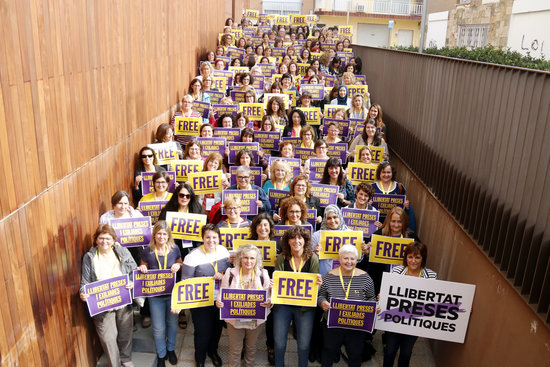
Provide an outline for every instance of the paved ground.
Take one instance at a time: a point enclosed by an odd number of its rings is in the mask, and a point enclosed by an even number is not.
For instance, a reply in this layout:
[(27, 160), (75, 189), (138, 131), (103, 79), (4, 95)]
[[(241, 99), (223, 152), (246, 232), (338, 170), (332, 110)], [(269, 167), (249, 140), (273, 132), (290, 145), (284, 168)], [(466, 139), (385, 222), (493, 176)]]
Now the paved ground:
[[(145, 329), (141, 329), (139, 313), (136, 313), (136, 324), (138, 329), (134, 334), (133, 354), (132, 357), (136, 367), (155, 367), (156, 363), (156, 356), (151, 327)], [(179, 330), (176, 347), (176, 351), (178, 354), (178, 367), (194, 367), (193, 324), (191, 320), (190, 314), (188, 314), (188, 326), (186, 330)], [(434, 367), (435, 365), (429, 345), (426, 339), (419, 338), (415, 345), (411, 362), (411, 367)], [(373, 344), (377, 352), (370, 361), (364, 362), (362, 366), (367, 367), (381, 367), (383, 358), (382, 349), (381, 334), (379, 331), (375, 336)], [(261, 333), (261, 337), (257, 344), (258, 350), (256, 357), (256, 367), (268, 367), (266, 346), (265, 345), (265, 333)], [(295, 340), (291, 337), (289, 337), (286, 356), (286, 366), (297, 366), (297, 360), (298, 360)], [(226, 329), (224, 329), (220, 340), (219, 353), (225, 363), (228, 359), (228, 350), (229, 342)], [(103, 355), (96, 367), (106, 367), (107, 365)], [(347, 365), (342, 359), (336, 366), (342, 367)], [(213, 366), (209, 358), (207, 358), (206, 366)], [(310, 363), (310, 366), (320, 366), (320, 363)], [(172, 366), (167, 362), (167, 366)]]

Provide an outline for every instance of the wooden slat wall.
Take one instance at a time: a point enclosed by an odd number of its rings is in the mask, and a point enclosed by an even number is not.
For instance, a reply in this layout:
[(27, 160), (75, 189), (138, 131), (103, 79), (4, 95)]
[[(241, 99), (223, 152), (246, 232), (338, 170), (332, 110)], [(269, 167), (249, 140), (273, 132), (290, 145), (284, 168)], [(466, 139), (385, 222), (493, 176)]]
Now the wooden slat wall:
[(0, 267), (0, 365), (57, 366), (93, 365), (99, 355), (100, 347), (84, 306), (78, 297), (81, 257), (91, 244), (91, 236), (97, 225), (100, 214), (110, 208), (110, 195), (119, 188), (129, 190), (137, 150), (151, 140), (152, 132), (160, 123), (168, 121), (175, 106), (186, 92), (190, 78), (197, 73), (198, 56), (213, 48), (224, 20), (224, 0), (151, 0), (129, 1), (18, 0), (0, 2), (0, 154), (0, 187), (3, 193), (0, 201), (0, 252), (6, 256)]

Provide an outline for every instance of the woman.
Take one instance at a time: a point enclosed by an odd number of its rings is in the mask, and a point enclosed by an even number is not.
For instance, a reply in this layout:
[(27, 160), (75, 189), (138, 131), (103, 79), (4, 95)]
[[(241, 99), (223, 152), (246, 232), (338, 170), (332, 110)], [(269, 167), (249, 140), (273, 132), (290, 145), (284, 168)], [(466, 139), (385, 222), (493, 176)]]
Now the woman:
[(165, 143), (174, 142), (176, 145), (178, 153), (180, 160), (183, 156), (183, 150), (180, 143), (174, 140), (174, 133), (172, 127), (167, 123), (162, 123), (157, 129), (156, 134), (155, 132), (156, 143)]
[[(214, 68), (211, 64), (215, 61), (206, 61), (201, 64), (199, 69), (201, 75), (198, 76), (194, 79), (197, 79), (202, 82), (204, 82), (205, 78), (213, 76)], [(190, 87), (189, 90), (191, 91), (193, 88)], [(189, 94), (191, 94), (190, 91)]]
[(202, 160), (201, 150), (201, 146), (199, 144), (197, 140), (193, 140), (187, 144), (185, 148), (184, 155), (184, 159), (187, 160)]
[[(127, 274), (131, 282), (125, 288), (132, 289), (133, 271), (138, 268), (129, 251), (117, 242), (117, 236), (114, 229), (109, 224), (103, 224), (98, 227), (93, 236), (93, 247), (83, 256), (80, 289), (80, 299), (85, 302), (89, 298), (89, 294), (85, 293), (85, 286), (91, 283)], [(110, 367), (124, 366), (129, 367), (134, 365), (131, 359), (132, 348), (133, 316), (132, 305), (130, 304), (101, 313), (92, 317), (101, 344)]]
[(386, 126), (383, 121), (383, 114), (381, 105), (377, 104), (373, 104), (369, 109), (368, 113), (368, 117), (374, 119), (376, 122), (376, 127), (380, 129), (383, 135), (385, 136), (386, 132)]
[(348, 109), (351, 108), (351, 98), (348, 98), (348, 89), (346, 85), (343, 84), (338, 87), (338, 90), (336, 98), (332, 99), (330, 103), (332, 105), (342, 105), (347, 106)]
[(303, 48), (301, 52), (300, 57), (299, 59), (301, 63), (309, 63), (309, 62), (311, 59), (311, 53), (309, 49), (307, 48)]
[(281, 62), (278, 67), (277, 72), (278, 70), (278, 74), (284, 75), (284, 74), (288, 73), (288, 67), (287, 63)]
[(212, 64), (216, 61), (215, 60), (216, 56), (214, 51), (208, 51), (206, 56), (205, 59), (208, 62)]
[(339, 128), (337, 123), (335, 122), (329, 122), (327, 130), (328, 134), (325, 138), (326, 143), (339, 143), (342, 141), (339, 137)]
[(241, 74), (241, 80), (240, 78), (241, 83), (241, 87), (236, 90), (245, 91), (250, 91), (254, 92), (254, 88), (252, 86), (254, 82), (254, 77), (248, 72), (246, 72)]
[(142, 173), (147, 172), (152, 172), (165, 171), (164, 167), (155, 164), (156, 158), (153, 149), (147, 146), (143, 146), (140, 150), (139, 154), (140, 162), (137, 169), (134, 172), (134, 184), (132, 192), (133, 192), (134, 204), (135, 206), (139, 202), (142, 197)]
[(282, 158), (294, 158), (295, 153), (294, 150), (294, 144), (290, 141), (281, 141), (279, 144), (279, 151), (281, 155)]
[(200, 137), (204, 137), (209, 138), (213, 137), (213, 133), (214, 129), (212, 125), (210, 124), (203, 124), (200, 129)]
[[(290, 190), (289, 191), (290, 197), (295, 197), (301, 201), (306, 205), (307, 209), (317, 209), (317, 217), (316, 222), (321, 223), (324, 210), (320, 205), (320, 199), (312, 195), (311, 190), (311, 185), (306, 175), (300, 175), (295, 177), (290, 186)], [(274, 220), (278, 221), (282, 218), (278, 215), (274, 213)]]
[(285, 137), (299, 137), (302, 127), (306, 126), (306, 119), (304, 113), (300, 110), (296, 109), (291, 111), (288, 118), (289, 122), (284, 128), (282, 136)]
[[(256, 94), (253, 90), (249, 89), (251, 90), (246, 90), (245, 95), (245, 103), (256, 103)], [(248, 117), (245, 118), (248, 119)]]
[(283, 225), (302, 225), (300, 226), (308, 225), (307, 218), (307, 212), (308, 210), (303, 201), (295, 197), (289, 197), (282, 200), (280, 204), (280, 216), (281, 218), (278, 224)]
[(199, 101), (206, 102), (210, 103), (210, 97), (207, 93), (203, 93), (203, 84), (201, 80), (198, 77), (193, 79), (190, 83), (188, 90), (188, 94), (193, 98), (193, 100)]
[(267, 115), (265, 115), (262, 119), (260, 125), (260, 130), (263, 131), (275, 131), (275, 125), (272, 117)]
[(356, 78), (352, 71), (351, 73), (347, 71), (342, 74), (342, 84), (347, 86), (356, 84)]
[(239, 58), (235, 58), (231, 60), (230, 65), (231, 66), (240, 67), (241, 65), (241, 59)]
[(254, 167), (254, 159), (253, 155), (251, 151), (247, 149), (243, 149), (236, 153), (235, 161), (235, 165), (242, 166), (250, 167)]
[(259, 213), (264, 212), (270, 213), (271, 208), (270, 203), (264, 191), (258, 186), (251, 183), (251, 171), (249, 167), (242, 165), (237, 168), (236, 174), (237, 176), (237, 184), (229, 187), (229, 190), (258, 190), (258, 200), (256, 201)]
[[(237, 289), (250, 289), (255, 290), (262, 289), (267, 291), (270, 287), (270, 279), (267, 270), (262, 269), (262, 256), (257, 247), (251, 244), (245, 244), (239, 248), (234, 261), (236, 266), (226, 271), (223, 277), (221, 285), (222, 288)], [(237, 319), (226, 320), (229, 338), (229, 366), (234, 367), (240, 367), (243, 358), (243, 365), (247, 367), (251, 367), (255, 365), (256, 344), (261, 330), (260, 326), (265, 320), (242, 321)], [(269, 298), (260, 306), (267, 307), (266, 314), (269, 314), (271, 304)], [(218, 295), (216, 302), (217, 308), (223, 308), (224, 304), (221, 300), (221, 295)], [(244, 356), (240, 357), (243, 350), (243, 339), (244, 341)]]
[[(157, 367), (164, 366), (166, 357), (172, 365), (176, 365), (178, 360), (175, 351), (178, 321), (178, 315), (170, 312), (171, 308), (171, 295), (149, 297), (154, 339), (157, 353)], [(150, 270), (169, 270), (174, 274), (180, 270), (182, 266), (182, 260), (181, 253), (174, 241), (170, 227), (164, 220), (160, 220), (153, 226), (151, 242), (148, 247), (143, 251), (139, 268), (140, 272), (145, 274)]]
[(355, 94), (352, 99), (352, 104), (350, 108), (349, 110), (348, 108), (347, 114), (348, 118), (353, 119), (359, 119), (364, 120), (366, 119), (368, 114), (368, 110), (365, 106), (365, 102), (364, 98), (362, 94)]
[(361, 301), (376, 301), (376, 297), (373, 282), (369, 275), (363, 270), (356, 268), (358, 257), (357, 249), (353, 245), (345, 244), (339, 250), (339, 258), (340, 266), (327, 272), (323, 277), (323, 283), (319, 291), (318, 304), (324, 312), (322, 332), (324, 341), (321, 360), (322, 366), (331, 366), (340, 353), (341, 346), (345, 344), (348, 361), (348, 366), (355, 367), (361, 366), (363, 346), (365, 341), (366, 333), (362, 331), (339, 328), (328, 328), (326, 323), (328, 319), (328, 312), (330, 309), (330, 302), (331, 298), (347, 299)]
[(224, 113), (219, 116), (216, 123), (217, 127), (228, 128), (235, 128), (236, 126), (236, 120), (234, 115), (230, 113)]
[[(406, 276), (419, 277), (427, 279), (437, 279), (437, 273), (426, 267), (427, 255), (427, 247), (416, 240), (407, 246), (404, 253), (403, 264), (394, 268), (392, 272)], [(399, 349), (398, 366), (409, 366), (410, 359), (412, 354), (412, 350), (418, 337), (416, 336), (401, 334), (393, 332), (385, 332), (386, 346), (384, 349), (384, 358), (383, 367), (392, 367), (394, 364), (395, 357)]]
[[(298, 367), (306, 367), (308, 364), (308, 356), (312, 329), (314, 321), (315, 311), (315, 307), (306, 307), (286, 305), (276, 305), (274, 308), (274, 329), (275, 351), (275, 365), (279, 367), (284, 366), (284, 362), (290, 322), (293, 321), (296, 330), (298, 350)], [(282, 253), (277, 257), (275, 271), (291, 271), (318, 274), (319, 271), (319, 261), (317, 255), (312, 252), (311, 245), (311, 236), (309, 230), (300, 226), (294, 226), (284, 233), (281, 242)], [(319, 274), (316, 282), (320, 285), (322, 284), (322, 279)]]
[(129, 203), (129, 195), (125, 190), (120, 190), (115, 192), (111, 198), (111, 204), (113, 209), (102, 214), (99, 220), (99, 224), (108, 224), (111, 219), (134, 218), (143, 216), (139, 211), (131, 207)]
[(353, 204), (355, 201), (355, 192), (352, 183), (345, 176), (341, 161), (340, 159), (333, 157), (328, 160), (323, 173), (323, 177), (321, 181), (321, 184), (337, 186), (339, 187), (337, 206), (340, 208)]
[(342, 65), (340, 57), (336, 56), (337, 57), (334, 57), (330, 63), (328, 70), (328, 74), (340, 76), (338, 75), (341, 75), (341, 67)]
[(306, 125), (301, 128), (300, 133), (301, 142), (300, 147), (303, 148), (314, 149), (315, 139), (315, 133), (313, 127), (310, 125)]
[(339, 52), (343, 52), (344, 50), (344, 45), (342, 41), (338, 41), (336, 44), (336, 51)]
[(272, 57), (273, 55), (273, 51), (271, 47), (268, 46), (264, 48), (263, 56), (268, 57)]
[(222, 59), (217, 59), (214, 64), (214, 69), (217, 70), (225, 70), (226, 68), (226, 64), (224, 60)]
[(260, 45), (256, 46), (255, 50), (255, 54), (259, 57), (265, 56), (264, 55), (264, 47), (261, 43)]
[(141, 198), (139, 202), (156, 201), (167, 201), (171, 199), (172, 193), (168, 192), (169, 185), (171, 179), (169, 175), (166, 171), (158, 171), (152, 176), (153, 187), (153, 191), (146, 195)]
[(351, 143), (349, 148), (350, 152), (355, 152), (356, 146), (360, 145), (369, 146), (380, 146), (384, 147), (384, 159), (388, 160), (389, 155), (387, 145), (386, 143), (377, 130), (376, 123), (374, 119), (369, 118), (366, 122), (362, 134), (355, 137)]
[(250, 228), (250, 221), (242, 217), (241, 216), (241, 201), (239, 198), (227, 197), (223, 204), (227, 218), (226, 220), (223, 220), (218, 223), (218, 228)]
[[(275, 235), (274, 230), (275, 224), (271, 216), (267, 213), (261, 213), (253, 219), (250, 228), (250, 233), (249, 240), (266, 241), (272, 241)], [(270, 365), (274, 365), (275, 363), (274, 341), (273, 334), (273, 314), (271, 313), (267, 316), (266, 325), (266, 343), (268, 355), (268, 361)], [(267, 267), (269, 275), (272, 276), (274, 267)]]
[[(329, 158), (327, 154), (328, 150), (328, 144), (325, 140), (321, 139), (320, 139), (315, 142), (314, 147), (315, 158), (318, 159), (323, 159), (328, 160)], [(311, 174), (310, 173), (310, 159), (307, 159), (304, 165), (304, 173), (307, 175)]]
[(271, 164), (270, 171), (270, 180), (267, 180), (263, 186), (263, 189), (267, 196), (269, 193), (269, 189), (283, 190), (288, 191), (290, 190), (289, 184), (292, 178), (292, 169), (285, 160), (281, 159), (277, 159)]
[[(374, 190), (371, 185), (365, 182), (361, 182), (355, 187), (356, 202), (348, 206), (348, 208), (355, 209), (359, 209), (373, 211), (379, 212), (370, 203), (374, 195)], [(382, 223), (376, 222), (378, 227), (382, 227)]]
[(237, 48), (245, 49), (244, 48), (246, 47), (247, 43), (245, 38), (241, 37), (237, 42)]
[[(223, 46), (219, 45), (220, 46), (217, 46), (215, 54), (217, 55), (215, 56), (225, 56), (225, 48)], [(217, 62), (219, 60), (216, 60), (216, 64)], [(224, 61), (224, 65), (225, 67), (225, 63)]]
[[(224, 273), (230, 265), (229, 260), (229, 253), (225, 247), (220, 245), (220, 230), (214, 224), (208, 223), (202, 227), (201, 233), (204, 244), (194, 250), (185, 257), (182, 270), (182, 280), (188, 279), (194, 277), (212, 277), (216, 282), (220, 282)], [(195, 361), (197, 366), (205, 366), (206, 354), (210, 357), (214, 366), (218, 367), (222, 365), (222, 361), (217, 351), (220, 338), (223, 326), (223, 321), (219, 319), (219, 310), (214, 305), (191, 309), (191, 313), (193, 320), (194, 330)], [(217, 297), (217, 291), (214, 296)]]
[[(267, 103), (266, 114), (268, 116), (270, 116), (277, 125), (286, 125), (287, 119), (285, 113), (285, 106), (284, 102), (281, 97), (275, 96), (272, 96)], [(271, 93), (275, 93), (272, 88)], [(281, 91), (278, 92), (281, 93)]]
[[(193, 104), (193, 100), (194, 100), (192, 96), (188, 94), (182, 98), (182, 112), (176, 112), (173, 117), (171, 123), (172, 128), (174, 129), (175, 121), (175, 117), (179, 116), (195, 118), (202, 118), (202, 116), (199, 112), (192, 109)], [(176, 140), (183, 146), (184, 146), (193, 139), (193, 135), (176, 135)]]
[(233, 36), (230, 34), (227, 33), (222, 36), (220, 44), (224, 47), (225, 50), (227, 50), (227, 46), (228, 47), (233, 45)]
[(360, 148), (358, 154), (359, 158), (359, 162), (367, 164), (371, 164), (372, 162), (372, 153), (369, 147), (365, 146), (364, 146)]
[[(242, 130), (249, 127), (249, 118), (242, 112), (241, 112), (237, 114), (236, 119), (236, 127)], [(248, 93), (250, 92), (245, 92)]]
[[(223, 164), (223, 158), (220, 154), (216, 152), (212, 152), (206, 158), (204, 162), (203, 168), (203, 172), (209, 171), (213, 171), (222, 170), (222, 185), (225, 190), (229, 185), (228, 179), (230, 175), (225, 172), (225, 168)], [(205, 213), (209, 216), (211, 208), (217, 203), (221, 202), (222, 198), (222, 192), (212, 193), (207, 194), (199, 195), (199, 201)]]
[(294, 61), (290, 61), (288, 65), (288, 73), (290, 73), (295, 81), (296, 80), (299, 76), (298, 71), (298, 67), (296, 62)]

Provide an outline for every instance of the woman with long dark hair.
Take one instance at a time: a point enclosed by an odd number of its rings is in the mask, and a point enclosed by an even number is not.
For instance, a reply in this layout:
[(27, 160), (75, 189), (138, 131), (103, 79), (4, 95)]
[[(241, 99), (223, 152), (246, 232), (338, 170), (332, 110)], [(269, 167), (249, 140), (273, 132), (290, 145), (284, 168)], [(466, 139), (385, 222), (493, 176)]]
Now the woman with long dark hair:
[(339, 208), (347, 206), (355, 202), (355, 194), (353, 186), (350, 180), (346, 179), (341, 160), (332, 156), (327, 162), (323, 173), (323, 177), (320, 184), (339, 186), (339, 190), (337, 204)]

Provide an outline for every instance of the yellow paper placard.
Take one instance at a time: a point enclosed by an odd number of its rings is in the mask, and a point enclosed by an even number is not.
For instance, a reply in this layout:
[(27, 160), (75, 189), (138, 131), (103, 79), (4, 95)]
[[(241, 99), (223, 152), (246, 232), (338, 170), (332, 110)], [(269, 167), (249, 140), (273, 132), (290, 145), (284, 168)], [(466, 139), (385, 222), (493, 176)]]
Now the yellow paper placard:
[(340, 26), (339, 28), (339, 32), (338, 34), (340, 38), (347, 38), (351, 39), (353, 32), (353, 26), (348, 25), (346, 26)]
[(198, 214), (178, 212), (172, 212), (168, 211), (166, 214), (166, 221), (172, 232), (174, 238), (195, 241), (202, 241), (201, 231), (203, 226), (207, 223), (207, 216), (203, 214)]
[(202, 124), (202, 119), (197, 117), (193, 117), (175, 116), (174, 123), (174, 135), (192, 135), (196, 136), (200, 135), (200, 128)]
[(251, 120), (262, 120), (262, 119), (264, 115), (264, 107), (263, 103), (240, 103), (239, 106), (239, 112), (241, 112)]
[(249, 68), (244, 66), (229, 66), (228, 70), (231, 71), (236, 75), (240, 73), (249, 72)]
[(322, 230), (320, 244), (321, 249), (319, 259), (339, 259), (338, 252), (341, 246), (348, 244), (353, 245), (358, 251), (358, 258), (361, 251), (361, 245), (363, 241), (363, 231), (338, 231)]
[(371, 245), (369, 261), (374, 262), (387, 264), (402, 265), (404, 253), (406, 246), (415, 240), (411, 238), (389, 237), (390, 236), (373, 235), (371, 239)]
[(223, 177), (222, 176), (223, 174), (221, 170), (216, 171), (193, 172), (188, 174), (188, 180), (196, 195), (202, 194), (206, 194), (222, 192), (223, 188), (222, 181)]
[(337, 110), (341, 110), (346, 111), (348, 107), (345, 105), (333, 105), (325, 104), (324, 113), (324, 117), (327, 118), (334, 118), (334, 115)]
[(176, 160), (179, 158), (176, 144), (172, 142), (168, 143), (164, 143), (150, 144), (148, 146), (153, 150), (157, 160), (157, 163), (161, 165), (169, 164), (172, 160)]
[(293, 25), (307, 25), (307, 17), (306, 15), (292, 14), (291, 17), (291, 21)]
[(259, 17), (259, 11), (257, 10), (246, 9), (244, 13), (244, 16), (251, 19), (252, 20), (257, 20)]
[(247, 244), (252, 244), (258, 248), (262, 256), (263, 266), (275, 266), (276, 254), (276, 241), (266, 241), (243, 239), (234, 239), (233, 242), (233, 250), (238, 250), (240, 246)]
[(272, 77), (272, 84), (275, 84), (276, 82), (280, 82), (282, 77), (282, 74), (273, 74)]
[(377, 164), (367, 164), (359, 162), (349, 162), (347, 170), (348, 174), (348, 178), (352, 183), (353, 185), (357, 185), (362, 182), (371, 183), (376, 182), (376, 170), (378, 166)]
[(306, 118), (306, 123), (310, 125), (320, 125), (321, 121), (321, 111), (319, 107), (310, 107), (306, 108), (302, 107), (298, 107), (298, 109), (303, 111)]
[(226, 87), (226, 82), (227, 78), (225, 77), (212, 77), (213, 82), (212, 83), (212, 88), (214, 88), (220, 91), (225, 91)]
[(272, 303), (311, 307), (316, 307), (317, 301), (318, 286), (317, 281), (318, 274), (282, 271), (275, 271), (273, 274)]
[(242, 240), (248, 238), (250, 233), (250, 228), (220, 228), (220, 244), (225, 247), (229, 250), (233, 250), (233, 240)]
[(275, 24), (278, 25), (290, 25), (290, 17), (287, 15), (276, 15), (275, 18)]
[(175, 284), (172, 292), (171, 301), (171, 308), (177, 310), (210, 306), (214, 304), (214, 279), (211, 277), (197, 277), (180, 281)]
[[(384, 147), (380, 146), (369, 146), (369, 148), (371, 152), (372, 160), (371, 160), (373, 164), (377, 164), (381, 163), (384, 159)], [(357, 145), (356, 148), (354, 159), (356, 162), (360, 162), (359, 156), (359, 152), (362, 147), (364, 147), (364, 145)]]
[(188, 176), (190, 173), (202, 171), (204, 163), (202, 160), (172, 160), (169, 165), (170, 171), (176, 171), (176, 181), (183, 182), (188, 181)]
[(350, 96), (354, 96), (357, 94), (359, 94), (365, 97), (365, 99), (368, 93), (368, 85), (351, 85), (349, 86), (348, 87), (348, 95)]
[(306, 15), (306, 22), (311, 24), (312, 23), (317, 23), (317, 15), (313, 14), (309, 15)]
[(292, 107), (296, 107), (296, 92), (294, 91), (283, 91), (284, 94), (288, 95), (290, 102), (291, 102), (290, 106)]

